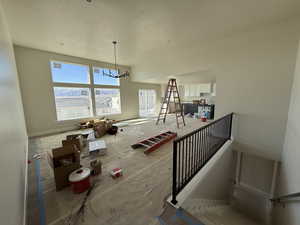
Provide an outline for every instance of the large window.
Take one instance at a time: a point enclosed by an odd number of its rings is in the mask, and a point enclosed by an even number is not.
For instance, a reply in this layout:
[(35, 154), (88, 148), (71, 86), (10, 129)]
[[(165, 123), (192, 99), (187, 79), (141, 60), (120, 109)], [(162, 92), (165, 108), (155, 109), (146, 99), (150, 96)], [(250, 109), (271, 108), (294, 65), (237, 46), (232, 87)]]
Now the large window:
[(117, 75), (117, 71), (112, 69), (108, 69), (95, 67), (93, 68), (94, 84), (101, 85), (119, 86), (119, 79), (114, 78), (103, 74), (103, 72), (107, 74)]
[(156, 92), (155, 90), (147, 89), (140, 89), (139, 92), (139, 113), (141, 117), (151, 117), (156, 115)]
[(120, 94), (120, 93), (119, 89), (112, 89), (96, 88), (95, 91), (96, 112), (97, 115), (118, 114), (121, 113)]
[(60, 83), (68, 83), (85, 84), (90, 84), (89, 67), (87, 67), (89, 66), (76, 64), (59, 62), (55, 61), (52, 61), (51, 64), (52, 78), (53, 82)]
[[(103, 75), (102, 71), (106, 70), (105, 72), (109, 73), (109, 69), (98, 68), (98, 67), (93, 68), (93, 76), (90, 76), (89, 65), (84, 65), (68, 63), (56, 61), (50, 61), (53, 84), (53, 89), (54, 93), (57, 118), (58, 121), (87, 118), (98, 116), (116, 114), (120, 114), (121, 112), (120, 92), (119, 85), (119, 79), (117, 79)], [(111, 73), (117, 72), (111, 69)]]
[(88, 88), (80, 88), (60, 87), (54, 87), (54, 91), (56, 107), (57, 117), (58, 120), (67, 120), (74, 119), (91, 117), (92, 115), (92, 111), (90, 93), (90, 89)]

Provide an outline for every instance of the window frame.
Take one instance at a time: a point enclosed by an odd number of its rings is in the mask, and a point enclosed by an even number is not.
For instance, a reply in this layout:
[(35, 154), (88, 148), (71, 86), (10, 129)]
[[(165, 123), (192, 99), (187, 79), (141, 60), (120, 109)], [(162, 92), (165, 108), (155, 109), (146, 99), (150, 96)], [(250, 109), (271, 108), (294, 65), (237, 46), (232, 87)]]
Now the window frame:
[[(69, 62), (54, 60), (50, 60), (50, 67), (51, 77), (52, 83), (69, 84), (90, 85), (91, 83), (91, 76), (90, 69), (89, 65), (77, 63)], [(87, 73), (88, 77), (87, 76), (88, 80), (89, 83), (78, 83), (74, 82), (76, 83), (68, 82), (60, 82), (54, 81), (53, 76), (52, 67), (52, 63), (55, 62), (53, 63), (57, 62), (56, 63), (66, 64), (77, 65), (86, 67), (88, 70), (88, 75)]]
[(143, 116), (147, 115), (147, 114), (143, 115), (141, 114), (140, 95), (141, 92), (146, 91), (147, 93), (152, 92), (154, 93), (154, 107), (153, 111), (154, 110), (153, 114), (148, 114), (148, 115), (152, 116), (156, 116), (157, 110), (157, 93), (155, 89), (147, 88), (141, 88), (138, 90), (139, 100), (138, 98), (139, 102), (139, 116), (143, 117)]
[[(120, 88), (108, 88), (106, 87), (108, 86), (104, 85), (105, 87), (102, 86), (101, 88), (95, 87), (94, 87), (95, 103), (95, 116), (99, 116), (100, 117), (110, 115), (120, 115), (122, 113), (121, 98), (121, 93)], [(97, 114), (96, 99), (96, 95), (95, 93), (96, 89), (115, 89), (119, 90), (120, 104), (120, 112), (114, 113), (109, 113), (99, 114), (99, 115)]]
[[(71, 86), (73, 87), (67, 86), (55, 86), (51, 89), (53, 90), (55, 106), (56, 118), (57, 121), (59, 122), (66, 121), (79, 120), (88, 118), (92, 118), (93, 114), (93, 109), (91, 96), (91, 92), (90, 88), (86, 87), (75, 87)], [(87, 89), (89, 92), (89, 96), (88, 96), (90, 108), (89, 110), (90, 112), (90, 116), (86, 117), (85, 116), (77, 118), (67, 119), (60, 119), (59, 121), (58, 117), (58, 114), (56, 104), (56, 100), (55, 93), (54, 89), (56, 88), (76, 88)]]
[[(111, 87), (120, 88), (121, 82), (120, 83), (120, 78), (115, 78), (118, 79), (119, 83), (118, 81), (119, 84), (118, 85), (104, 84), (95, 84), (94, 75), (94, 69), (103, 69), (112, 70), (116, 70), (114, 69), (96, 66), (93, 65), (91, 69), (93, 70), (91, 70), (92, 72), (93, 80), (92, 80), (94, 85), (97, 86)], [(119, 72), (119, 70), (116, 71)]]
[[(56, 117), (56, 121), (58, 122), (73, 121), (77, 121), (85, 119), (89, 119), (106, 116), (113, 115), (120, 115), (122, 114), (121, 87), (121, 80), (119, 80), (119, 86), (113, 85), (108, 85), (94, 84), (94, 76), (93, 69), (94, 67), (108, 69), (113, 69), (112, 67), (104, 66), (102, 67), (95, 64), (82, 63), (78, 62), (70, 62), (72, 61), (67, 62), (63, 60), (55, 59), (50, 59), (49, 62), (50, 73), (51, 79), (51, 88), (53, 99), (53, 106), (55, 110)], [(91, 111), (92, 113), (91, 117), (87, 117), (74, 119), (58, 120), (58, 118), (55, 99), (54, 87), (78, 88), (88, 88), (90, 92), (90, 98), (92, 110)], [(90, 80), (89, 84), (72, 83), (56, 82), (53, 81), (51, 62), (57, 62), (69, 64), (74, 64), (78, 65), (87, 66), (88, 68), (89, 82)], [(95, 89), (118, 89), (120, 94), (120, 113), (107, 114), (103, 115), (97, 115), (96, 108)]]

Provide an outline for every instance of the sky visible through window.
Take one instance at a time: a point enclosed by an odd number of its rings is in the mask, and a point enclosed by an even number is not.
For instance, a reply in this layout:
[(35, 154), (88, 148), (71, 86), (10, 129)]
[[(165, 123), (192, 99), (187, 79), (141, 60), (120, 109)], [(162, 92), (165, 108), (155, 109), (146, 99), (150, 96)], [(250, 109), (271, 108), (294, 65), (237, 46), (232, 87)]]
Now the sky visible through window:
[(52, 78), (54, 82), (63, 83), (73, 83), (84, 84), (88, 84), (90, 83), (89, 72), (89, 67), (84, 65), (66, 63), (51, 61)]
[[(89, 67), (85, 65), (74, 64), (68, 63), (59, 62), (55, 61), (51, 61), (51, 69), (53, 82), (64, 83), (90, 84), (89, 69)], [(104, 75), (103, 76), (103, 71), (108, 74), (117, 75), (117, 71), (115, 70), (95, 67), (93, 69), (94, 80), (94, 84), (100, 85), (104, 85), (119, 86), (119, 79), (114, 78)]]
[(103, 71), (107, 74), (117, 75), (117, 71), (115, 70), (110, 69), (106, 69), (94, 67), (94, 84), (108, 85), (119, 86), (119, 79), (118, 79), (103, 75)]

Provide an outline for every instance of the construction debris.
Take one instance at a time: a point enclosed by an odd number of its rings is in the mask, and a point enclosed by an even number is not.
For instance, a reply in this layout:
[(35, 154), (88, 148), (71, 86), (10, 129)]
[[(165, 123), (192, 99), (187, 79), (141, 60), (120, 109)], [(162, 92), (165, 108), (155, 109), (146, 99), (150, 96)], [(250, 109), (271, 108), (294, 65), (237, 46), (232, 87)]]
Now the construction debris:
[(123, 174), (122, 169), (120, 168), (116, 168), (111, 171), (111, 175), (113, 178), (117, 178), (122, 176)]
[(94, 160), (90, 162), (91, 170), (91, 175), (95, 176), (101, 174), (102, 172), (102, 164), (100, 160)]
[(66, 145), (60, 148), (56, 148), (52, 150), (52, 156), (49, 152), (48, 155), (48, 160), (51, 167), (53, 168), (55, 180), (56, 188), (57, 192), (58, 191), (69, 185), (69, 183), (68, 178), (70, 173), (79, 168), (80, 168), (80, 153), (77, 148), (76, 145), (72, 146), (73, 145)]
[(73, 192), (76, 193), (80, 193), (84, 192), (90, 188), (90, 174), (91, 172), (89, 168), (81, 168), (72, 172), (69, 176), (69, 180), (71, 184)]
[(112, 120), (104, 118), (102, 119), (98, 119), (92, 120), (85, 122), (81, 122), (79, 125), (80, 129), (85, 129), (92, 128), (95, 132), (95, 137), (98, 138), (99, 138), (105, 135), (107, 132), (112, 126), (112, 125), (115, 121), (116, 120)]
[(107, 149), (106, 144), (104, 140), (97, 140), (93, 141), (90, 141), (89, 144), (89, 153), (91, 154), (96, 153), (100, 155), (105, 155), (107, 153)]
[(35, 154), (31, 157), (34, 159), (41, 159), (41, 154)]

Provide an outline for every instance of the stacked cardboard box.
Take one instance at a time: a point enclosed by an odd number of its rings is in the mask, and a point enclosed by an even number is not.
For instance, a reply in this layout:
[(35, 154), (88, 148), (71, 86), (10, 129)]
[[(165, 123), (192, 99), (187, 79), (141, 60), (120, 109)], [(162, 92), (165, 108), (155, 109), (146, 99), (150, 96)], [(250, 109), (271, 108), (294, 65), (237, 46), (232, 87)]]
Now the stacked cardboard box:
[(60, 190), (69, 185), (68, 177), (70, 173), (71, 173), (77, 169), (80, 168), (80, 152), (72, 145), (65, 145), (65, 146), (58, 148), (52, 149), (52, 156), (53, 168), (56, 186), (56, 191)]

